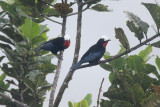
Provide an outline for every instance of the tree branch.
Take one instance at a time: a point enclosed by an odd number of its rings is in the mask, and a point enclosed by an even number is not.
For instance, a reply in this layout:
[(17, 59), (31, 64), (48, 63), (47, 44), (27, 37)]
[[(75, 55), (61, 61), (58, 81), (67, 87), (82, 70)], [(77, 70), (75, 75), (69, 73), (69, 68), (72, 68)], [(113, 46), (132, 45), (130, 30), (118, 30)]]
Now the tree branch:
[[(78, 4), (77, 2), (78, 6), (78, 10), (79, 14), (78, 12), (77, 25), (77, 33), (76, 40), (75, 51), (72, 65), (75, 65), (73, 64), (77, 63), (79, 55), (80, 47), (81, 33), (81, 29), (82, 15), (82, 10), (83, 6), (79, 4), (82, 3), (82, 0), (77, 0)], [(62, 98), (64, 92), (68, 85), (68, 84), (71, 79), (74, 72), (75, 71), (72, 71), (70, 70), (61, 86), (56, 98), (56, 99), (54, 103), (53, 107), (58, 107), (59, 104)]]
[(11, 98), (8, 96), (0, 92), (0, 96), (12, 102), (13, 103), (14, 103), (20, 106), (21, 107), (30, 107), (28, 106), (27, 105), (16, 100), (12, 98)]
[[(62, 62), (63, 52), (60, 52), (60, 56), (58, 57), (62, 57), (58, 59), (58, 61), (55, 75), (52, 88), (51, 90), (49, 102), (49, 107), (52, 107), (53, 106), (54, 96), (56, 89), (59, 77), (61, 69)], [(61, 32), (62, 36), (63, 37), (64, 37), (66, 29), (66, 23), (67, 17), (63, 17), (62, 28), (62, 32), (61, 30), (62, 34)]]
[(0, 87), (0, 90), (5, 91), (11, 94), (17, 95), (17, 96), (19, 95), (10, 91)]
[[(99, 61), (99, 62), (100, 63), (96, 64), (97, 65), (105, 63), (113, 60), (127, 54), (137, 49), (151, 41), (159, 36), (160, 36), (160, 33), (159, 33), (155, 35), (150, 38), (145, 40), (145, 41), (140, 44), (137, 45), (130, 49), (129, 49), (126, 51), (122, 53), (112, 57), (108, 59)], [(95, 66), (95, 65), (85, 64), (87, 65), (81, 65), (78, 69), (84, 68), (88, 67)]]
[[(98, 63), (100, 64), (105, 63), (111, 61), (124, 55), (133, 51), (142, 46), (151, 41), (159, 36), (160, 36), (160, 34), (157, 34), (152, 37), (146, 40), (140, 44), (139, 44), (132, 48), (128, 50), (127, 51), (112, 57), (106, 60), (103, 60)], [(72, 78), (74, 71), (70, 70), (67, 75), (64, 81), (63, 82), (62, 86), (61, 86), (56, 99), (54, 105), (57, 105), (55, 104), (59, 105), (60, 102), (62, 98), (63, 94), (69, 83), (69, 82)], [(94, 66), (96, 65), (85, 64), (87, 65), (83, 65), (79, 67), (79, 69), (82, 68), (93, 66)], [(77, 60), (78, 57), (75, 57), (79, 54), (75, 54), (73, 64), (75, 64)], [(53, 106), (53, 107), (57, 107), (58, 106)]]
[(101, 84), (99, 90), (97, 101), (97, 107), (99, 107), (99, 103), (100, 95), (102, 89), (102, 85), (104, 81), (104, 77), (101, 82)]
[(41, 2), (50, 6), (55, 7), (53, 5), (45, 1), (41, 0), (39, 1), (43, 1)]
[(68, 16), (70, 16), (78, 14), (81, 12), (81, 13), (87, 10), (88, 8), (89, 10), (90, 5), (86, 5), (88, 6), (79, 12), (72, 13), (67, 15)]
[(41, 11), (41, 15), (47, 19), (55, 23), (62, 25), (63, 24), (59, 22), (49, 18), (50, 17), (45, 16)]

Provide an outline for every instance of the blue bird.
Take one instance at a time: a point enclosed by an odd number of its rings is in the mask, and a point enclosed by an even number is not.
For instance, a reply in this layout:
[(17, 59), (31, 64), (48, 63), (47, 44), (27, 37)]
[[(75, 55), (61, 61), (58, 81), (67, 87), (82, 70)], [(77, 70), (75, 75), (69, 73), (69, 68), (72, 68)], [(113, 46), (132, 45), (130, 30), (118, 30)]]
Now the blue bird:
[(85, 54), (84, 54), (79, 62), (71, 67), (71, 70), (76, 70), (80, 65), (84, 63), (89, 62), (89, 64), (96, 65), (94, 64), (98, 64), (99, 60), (101, 59), (105, 52), (106, 46), (110, 40), (108, 37), (104, 36), (102, 36), (95, 45), (91, 46)]
[(39, 47), (34, 51), (46, 50), (47, 51), (51, 51), (53, 55), (54, 54), (57, 55), (57, 52), (61, 51), (65, 51), (63, 50), (67, 48), (70, 46), (70, 39), (68, 35), (63, 36), (65, 37), (58, 37), (52, 40), (50, 40), (41, 44), (40, 47)]

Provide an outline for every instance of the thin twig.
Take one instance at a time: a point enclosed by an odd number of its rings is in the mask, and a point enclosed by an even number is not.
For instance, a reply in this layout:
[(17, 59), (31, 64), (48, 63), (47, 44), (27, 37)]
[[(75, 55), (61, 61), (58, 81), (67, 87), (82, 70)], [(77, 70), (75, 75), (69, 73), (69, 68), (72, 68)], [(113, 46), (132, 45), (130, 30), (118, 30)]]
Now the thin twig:
[[(77, 63), (79, 55), (80, 48), (81, 38), (81, 29), (82, 23), (81, 25), (82, 21), (82, 11), (81, 13), (83, 6), (79, 4), (82, 3), (82, 0), (77, 0), (78, 4), (77, 2), (78, 6), (78, 12), (81, 12), (78, 14), (77, 23), (77, 30), (76, 43), (75, 48), (73, 61), (72, 65), (75, 65), (73, 64)], [(53, 107), (58, 107), (59, 104), (62, 98), (64, 92), (67, 87), (69, 82), (71, 79), (74, 72), (75, 71), (72, 71), (70, 70), (65, 79), (62, 85), (61, 86), (61, 87), (55, 100)]]
[[(146, 40), (140, 44), (139, 44), (132, 48), (128, 50), (127, 51), (117, 55), (105, 60), (100, 61), (99, 64), (105, 63), (113, 60), (129, 53), (137, 49), (142, 46), (151, 41), (159, 36), (160, 36), (160, 34), (157, 34), (152, 37)], [(72, 78), (74, 71), (70, 70), (65, 78), (65, 79), (62, 84), (59, 91), (56, 99), (54, 104), (57, 105), (55, 104), (59, 105), (60, 102), (62, 98), (63, 94), (69, 83), (69, 82)], [(83, 65), (79, 67), (79, 69), (82, 68), (93, 66), (94, 66), (96, 65), (85, 64), (87, 65)], [(57, 107), (57, 106), (53, 106), (56, 107)]]
[(88, 8), (89, 10), (90, 5), (86, 5), (88, 6), (84, 9), (82, 11), (69, 14), (66, 16), (70, 16), (78, 14), (87, 10)]
[(8, 96), (0, 92), (0, 96), (12, 102), (13, 103), (14, 103), (20, 106), (21, 107), (30, 107), (28, 106), (27, 105), (16, 100), (12, 98), (11, 98)]
[(102, 88), (102, 85), (104, 81), (104, 77), (101, 82), (101, 84), (99, 90), (97, 101), (97, 107), (99, 107), (99, 101)]
[(59, 22), (49, 18), (50, 17), (45, 16), (41, 11), (41, 15), (43, 16), (47, 19), (55, 23), (62, 25), (63, 24)]
[[(58, 59), (58, 61), (55, 75), (52, 88), (51, 90), (49, 102), (49, 107), (52, 107), (53, 106), (54, 96), (56, 89), (58, 81), (60, 75), (62, 62), (63, 52), (60, 52), (60, 57), (62, 57)], [(65, 36), (66, 26), (67, 17), (63, 17), (62, 28), (62, 32), (61, 30), (62, 34), (61, 32), (63, 38)]]
[(41, 0), (42, 2), (43, 3), (48, 5), (54, 7), (53, 5), (45, 1)]

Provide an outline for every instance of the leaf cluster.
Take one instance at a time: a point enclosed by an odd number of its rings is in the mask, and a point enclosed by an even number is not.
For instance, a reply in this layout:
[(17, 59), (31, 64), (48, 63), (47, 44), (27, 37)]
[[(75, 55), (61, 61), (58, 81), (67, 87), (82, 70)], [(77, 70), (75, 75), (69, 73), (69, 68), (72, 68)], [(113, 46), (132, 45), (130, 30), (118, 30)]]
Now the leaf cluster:
[(92, 94), (87, 94), (84, 99), (83, 99), (79, 102), (78, 103), (76, 102), (72, 103), (71, 101), (68, 102), (68, 106), (71, 107), (90, 107), (90, 106), (92, 102)]
[[(148, 55), (152, 52), (152, 48), (153, 47), (149, 46), (147, 48), (143, 50), (137, 55), (132, 55), (130, 56), (126, 55), (125, 57), (121, 57), (112, 61), (107, 64), (101, 64), (100, 66), (105, 69), (105, 70), (110, 71), (109, 79), (111, 83), (111, 85), (108, 90), (108, 91), (103, 94), (104, 96), (108, 98), (108, 100), (101, 99), (101, 107), (120, 107), (118, 106), (127, 107), (143, 107), (150, 104), (153, 105), (155, 103), (159, 105), (160, 103), (158, 102), (160, 99), (159, 94), (159, 90), (156, 91), (155, 89), (159, 88), (160, 84), (160, 76), (155, 66), (148, 63), (146, 62), (152, 57)], [(160, 65), (158, 64), (160, 60), (158, 56), (157, 55), (156, 62), (158, 68)], [(110, 56), (106, 54), (104, 57), (106, 59), (112, 56)], [(153, 75), (155, 76), (151, 76), (151, 74)], [(152, 99), (156, 99), (156, 101), (154, 100)]]
[[(37, 5), (37, 2), (34, 0), (29, 1), (23, 0), (18, 2), (18, 1), (11, 4), (7, 3), (3, 1), (0, 1), (0, 4), (3, 10), (0, 14), (0, 33), (1, 31), (0, 40), (0, 47), (5, 55), (0, 57), (0, 61), (1, 63), (5, 57), (8, 61), (9, 62), (4, 62), (0, 67), (3, 73), (0, 77), (0, 91), (6, 93), (4, 92), (9, 92), (12, 98), (13, 98), (19, 101), (23, 100), (24, 103), (32, 107), (41, 107), (43, 104), (47, 90), (50, 90), (52, 84), (49, 84), (46, 80), (46, 75), (50, 73), (53, 73), (56, 67), (57, 66), (53, 64), (52, 65), (51, 60), (54, 56), (47, 53), (49, 52), (39, 52), (37, 53), (34, 51), (38, 44), (40, 44), (48, 39), (47, 35), (46, 34), (49, 29), (45, 25), (41, 25), (37, 23), (36, 23), (38, 19), (40, 23), (41, 21), (40, 17), (39, 19), (37, 13), (35, 13), (35, 17), (31, 14), (35, 12), (34, 11), (30, 12), (29, 7), (33, 5)], [(0, 101), (0, 105), (12, 106), (17, 107), (17, 105), (8, 101), (7, 99), (1, 98)], [(18, 88), (9, 88), (10, 84), (11, 85)], [(11, 79), (5, 79), (6, 75), (7, 76), (11, 77)], [(27, 7), (25, 11), (24, 12), (24, 7)], [(24, 5), (19, 5), (22, 4)], [(5, 16), (7, 15), (8, 17)]]

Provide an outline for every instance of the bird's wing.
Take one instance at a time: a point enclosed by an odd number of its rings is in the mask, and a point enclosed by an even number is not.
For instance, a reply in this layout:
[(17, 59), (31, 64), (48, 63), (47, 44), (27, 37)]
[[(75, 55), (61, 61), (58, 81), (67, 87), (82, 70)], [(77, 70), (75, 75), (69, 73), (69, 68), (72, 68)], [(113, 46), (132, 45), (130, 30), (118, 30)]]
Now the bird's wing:
[(93, 52), (88, 55), (89, 56), (84, 57), (83, 61), (84, 60), (86, 62), (91, 62), (97, 60), (98, 60), (102, 57), (103, 53), (103, 51), (98, 51), (100, 52), (96, 51), (98, 52)]
[(94, 45), (90, 47), (87, 51), (82, 57), (81, 59), (83, 59), (90, 54), (90, 53), (95, 51), (97, 47), (98, 46)]

